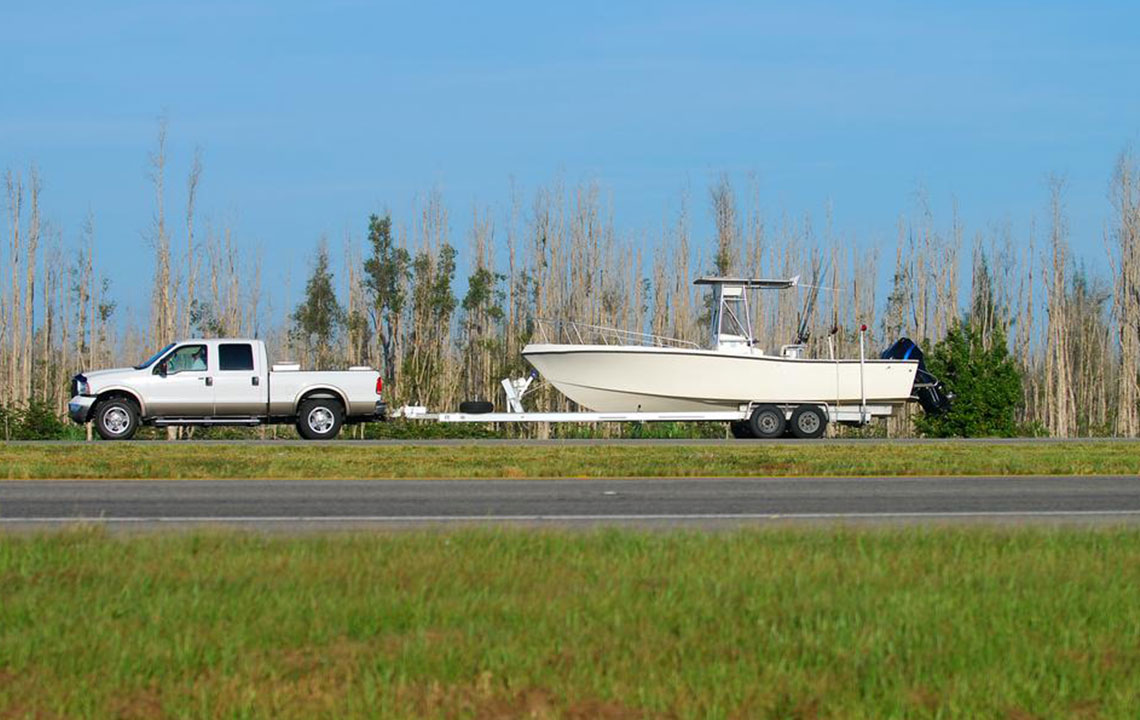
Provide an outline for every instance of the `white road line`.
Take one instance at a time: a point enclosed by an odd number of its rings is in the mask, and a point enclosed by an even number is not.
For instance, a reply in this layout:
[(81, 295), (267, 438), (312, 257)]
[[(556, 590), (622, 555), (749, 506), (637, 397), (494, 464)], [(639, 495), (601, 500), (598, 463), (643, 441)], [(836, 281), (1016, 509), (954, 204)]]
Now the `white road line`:
[(117, 523), (315, 523), (336, 522), (392, 523), (501, 522), (519, 521), (530, 522), (595, 521), (618, 520), (622, 521), (717, 520), (778, 520), (825, 519), (957, 518), (1050, 517), (1140, 516), (1140, 509), (1134, 510), (1032, 511), (988, 511), (904, 512), (693, 514), (518, 515), (490, 515), (468, 516), (429, 515), (411, 516), (276, 516), (92, 517), (0, 517), (0, 524)]

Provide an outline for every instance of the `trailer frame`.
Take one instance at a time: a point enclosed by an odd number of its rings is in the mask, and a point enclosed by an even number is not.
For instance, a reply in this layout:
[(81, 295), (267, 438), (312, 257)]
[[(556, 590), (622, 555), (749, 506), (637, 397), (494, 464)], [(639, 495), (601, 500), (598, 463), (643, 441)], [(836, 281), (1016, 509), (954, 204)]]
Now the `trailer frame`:
[(423, 405), (407, 405), (395, 410), (392, 417), (446, 423), (592, 423), (615, 422), (738, 422), (748, 420), (757, 406), (774, 405), (785, 413), (785, 419), (789, 419), (796, 408), (805, 405), (817, 407), (826, 412), (829, 422), (867, 424), (872, 418), (891, 416), (894, 406), (887, 404), (839, 405), (816, 401), (797, 403), (755, 401), (740, 405), (736, 410), (723, 410), (668, 412), (603, 412), (583, 411), (561, 412), (527, 412), (522, 403), (523, 397), (530, 392), (536, 373), (523, 378), (506, 378), (501, 381), (507, 400), (507, 412), (468, 413), (462, 412), (431, 412)]
[[(583, 411), (577, 412), (507, 412), (472, 413), (452, 412), (432, 413), (426, 407), (412, 405), (398, 408), (393, 417), (411, 420), (447, 423), (589, 423), (612, 422), (733, 422), (747, 420), (755, 407), (767, 403), (751, 403), (744, 409), (733, 411), (659, 412), (636, 412), (608, 413)], [(812, 402), (790, 405), (781, 403), (775, 405), (785, 412), (786, 419), (790, 419), (795, 407), (809, 405), (821, 408), (828, 414), (829, 422), (865, 424), (875, 417), (886, 417), (892, 415), (893, 409), (891, 405), (837, 406)]]

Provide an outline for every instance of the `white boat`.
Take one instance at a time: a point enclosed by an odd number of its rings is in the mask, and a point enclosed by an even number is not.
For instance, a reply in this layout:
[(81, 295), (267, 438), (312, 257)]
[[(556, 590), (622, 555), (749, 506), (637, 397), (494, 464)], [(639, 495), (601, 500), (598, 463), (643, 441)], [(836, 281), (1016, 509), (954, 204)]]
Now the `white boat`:
[(790, 417), (798, 406), (828, 407), (902, 404), (910, 400), (917, 387), (935, 389), (936, 381), (921, 369), (921, 352), (908, 340), (891, 349), (896, 357), (866, 359), (806, 358), (803, 344), (784, 345), (776, 355), (763, 352), (753, 337), (748, 291), (754, 289), (791, 289), (799, 285), (799, 277), (783, 280), (713, 277), (697, 279), (696, 284), (710, 286), (713, 292), (710, 345), (705, 347), (677, 340), (570, 323), (554, 324), (555, 341), (529, 343), (521, 353), (540, 375), (570, 400), (594, 412), (692, 412), (747, 409), (763, 405), (777, 406)]

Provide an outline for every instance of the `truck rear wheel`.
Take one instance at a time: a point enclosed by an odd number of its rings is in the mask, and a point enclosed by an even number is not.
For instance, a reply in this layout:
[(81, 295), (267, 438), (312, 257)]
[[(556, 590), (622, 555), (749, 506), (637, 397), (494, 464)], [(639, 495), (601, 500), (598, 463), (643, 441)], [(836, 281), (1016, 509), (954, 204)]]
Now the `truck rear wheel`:
[(132, 438), (139, 426), (139, 411), (132, 401), (120, 398), (112, 398), (101, 402), (96, 406), (93, 419), (96, 431), (103, 440), (128, 440)]
[(339, 401), (329, 398), (312, 398), (302, 402), (299, 407), (296, 424), (298, 433), (305, 439), (312, 440), (328, 440), (336, 437), (343, 423), (344, 411)]

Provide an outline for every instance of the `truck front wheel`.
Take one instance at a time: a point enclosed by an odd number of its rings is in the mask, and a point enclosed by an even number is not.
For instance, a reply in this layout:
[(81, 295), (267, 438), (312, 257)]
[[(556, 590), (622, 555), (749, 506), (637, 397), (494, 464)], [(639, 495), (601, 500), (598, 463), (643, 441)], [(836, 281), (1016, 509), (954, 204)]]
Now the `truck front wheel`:
[(336, 437), (343, 423), (343, 409), (337, 400), (326, 398), (314, 398), (303, 401), (299, 406), (296, 426), (299, 434), (304, 438), (310, 440), (328, 440)]
[(103, 440), (130, 440), (136, 432), (139, 423), (138, 410), (133, 402), (120, 398), (113, 398), (99, 403), (96, 407), (94, 414), (95, 429)]

